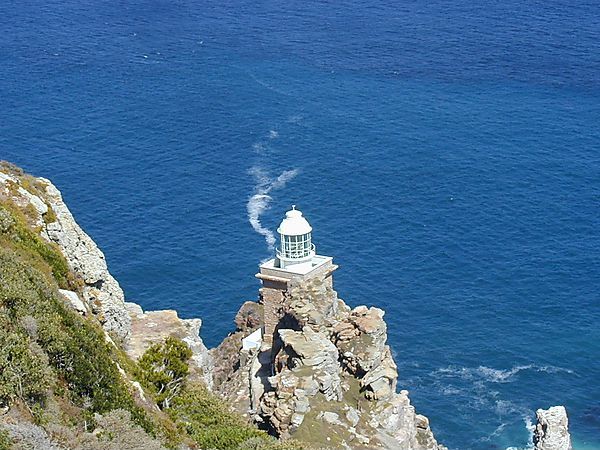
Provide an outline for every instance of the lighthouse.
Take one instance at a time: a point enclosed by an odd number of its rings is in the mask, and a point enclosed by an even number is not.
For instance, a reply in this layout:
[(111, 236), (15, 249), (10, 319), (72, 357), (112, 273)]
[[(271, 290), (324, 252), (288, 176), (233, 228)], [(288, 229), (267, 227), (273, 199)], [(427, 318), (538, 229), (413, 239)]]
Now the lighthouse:
[(260, 298), (264, 308), (264, 319), (263, 342), (268, 345), (272, 344), (276, 326), (282, 316), (282, 308), (286, 293), (292, 280), (305, 281), (317, 277), (322, 278), (324, 283), (333, 286), (332, 274), (339, 267), (333, 263), (333, 257), (317, 254), (315, 245), (312, 240), (313, 234), (313, 229), (300, 210), (293, 204), (291, 210), (287, 211), (277, 230), (279, 237), (279, 245), (276, 250), (275, 257), (261, 264), (256, 277), (261, 280)]

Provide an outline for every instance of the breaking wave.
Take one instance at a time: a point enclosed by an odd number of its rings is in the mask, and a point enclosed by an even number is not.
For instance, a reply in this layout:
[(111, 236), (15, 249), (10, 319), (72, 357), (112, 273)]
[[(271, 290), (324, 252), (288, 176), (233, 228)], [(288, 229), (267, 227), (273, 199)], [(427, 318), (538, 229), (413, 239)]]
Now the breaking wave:
[(507, 447), (506, 450), (534, 450), (533, 436), (534, 436), (535, 425), (529, 415), (523, 417), (523, 421), (525, 422), (525, 426), (528, 432), (528, 439), (527, 443), (525, 447)]

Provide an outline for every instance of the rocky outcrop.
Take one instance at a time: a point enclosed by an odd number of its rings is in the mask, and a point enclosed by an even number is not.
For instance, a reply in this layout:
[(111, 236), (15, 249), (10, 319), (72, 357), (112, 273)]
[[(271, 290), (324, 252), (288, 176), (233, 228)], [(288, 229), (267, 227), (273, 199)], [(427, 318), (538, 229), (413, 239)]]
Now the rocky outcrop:
[(338, 361), (339, 355), (336, 347), (327, 337), (306, 326), (302, 331), (296, 331), (283, 329), (278, 332), (283, 343), (283, 349), (274, 363), (278, 366), (284, 367), (280, 373), (287, 369), (299, 374), (309, 372), (316, 383), (319, 391), (324, 395), (327, 400), (340, 400), (342, 396)]
[(82, 315), (87, 315), (89, 312), (87, 307), (85, 303), (81, 299), (77, 293), (77, 292), (67, 290), (59, 289), (59, 291), (63, 296), (69, 303), (73, 309)]
[(259, 414), (278, 435), (287, 437), (301, 425), (310, 405), (309, 399), (319, 394), (327, 401), (339, 401), (343, 400), (341, 381), (338, 362), (339, 355), (336, 347), (326, 336), (307, 326), (300, 331), (285, 329), (278, 331), (284, 345), (274, 361), (276, 374), (268, 379), (270, 390), (262, 397)]
[(256, 330), (258, 328), (263, 326), (263, 310), (262, 305), (260, 305), (255, 302), (247, 301), (242, 306), (236, 315), (234, 321), (238, 331)]
[(540, 409), (536, 410), (537, 422), (534, 432), (534, 444), (536, 450), (571, 450), (572, 446), (570, 436), (568, 429), (568, 420), (566, 410), (563, 406), (555, 406), (546, 410)]
[(360, 379), (360, 386), (368, 398), (375, 400), (388, 399), (396, 390), (397, 368), (392, 358), (389, 346), (385, 345), (387, 338), (387, 326), (383, 319), (384, 311), (378, 308), (368, 308), (364, 306), (359, 306), (350, 312), (348, 316), (333, 328), (333, 341), (340, 351), (342, 365), (351, 374)]
[[(247, 414), (274, 434), (282, 438), (290, 437), (316, 445), (331, 448), (410, 450), (440, 450), (445, 448), (436, 442), (426, 417), (417, 414), (409, 399), (407, 391), (396, 392), (397, 370), (387, 343), (387, 330), (382, 309), (361, 306), (352, 310), (340, 299), (332, 288), (330, 280), (317, 277), (303, 281), (293, 280), (285, 293), (272, 346), (266, 341), (260, 351), (247, 354), (241, 350), (241, 338), (252, 331), (240, 332), (235, 341), (230, 337), (226, 340), (229, 355), (241, 355), (225, 376), (221, 370), (220, 377), (228, 379), (215, 388), (232, 402), (245, 405)], [(252, 311), (254, 307), (244, 304), (243, 311)]]
[(155, 344), (164, 342), (167, 337), (172, 336), (180, 339), (188, 345), (192, 351), (192, 357), (190, 361), (190, 378), (202, 380), (208, 387), (212, 389), (212, 359), (205, 345), (199, 336), (200, 327), (202, 323), (200, 319), (179, 319), (177, 312), (173, 310), (150, 311), (144, 312), (138, 304), (126, 302), (126, 306), (132, 319), (131, 336), (125, 347), (127, 354), (134, 359), (139, 359), (149, 347)]

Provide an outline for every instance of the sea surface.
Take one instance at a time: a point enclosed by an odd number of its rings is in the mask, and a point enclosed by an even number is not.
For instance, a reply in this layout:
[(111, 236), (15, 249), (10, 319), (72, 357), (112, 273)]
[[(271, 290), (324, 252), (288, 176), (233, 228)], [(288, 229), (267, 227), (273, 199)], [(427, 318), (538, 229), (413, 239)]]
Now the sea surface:
[(296, 203), (312, 223), (318, 252), (333, 256), (340, 267), (334, 278), (339, 295), (352, 306), (364, 304), (385, 309), (390, 343), (400, 370), (399, 388), (407, 388), (418, 411), (428, 416), (437, 438), (452, 449), (530, 449), (535, 410), (562, 403), (567, 407), (575, 449), (600, 449), (600, 5), (599, 1), (435, 0), (307, 1), (75, 0), (5, 0), (0, 3), (0, 156), (56, 183), (81, 225), (99, 244), (128, 298), (148, 309), (176, 308), (182, 316), (203, 318), (202, 338), (213, 347), (234, 328), (232, 321), (240, 303), (257, 297), (256, 265), (273, 254), (267, 243), (289, 205)]

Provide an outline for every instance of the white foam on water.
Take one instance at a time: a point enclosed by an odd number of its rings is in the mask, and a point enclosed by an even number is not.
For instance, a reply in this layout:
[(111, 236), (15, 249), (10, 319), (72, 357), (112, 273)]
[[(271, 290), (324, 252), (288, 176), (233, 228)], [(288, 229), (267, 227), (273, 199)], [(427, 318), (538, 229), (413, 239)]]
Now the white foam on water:
[(571, 369), (564, 368), (550, 365), (548, 366), (536, 366), (536, 369), (540, 372), (553, 373), (566, 372), (564, 373), (574, 374), (575, 372)]
[(481, 437), (479, 441), (493, 442), (504, 441), (512, 433), (509, 428), (514, 431), (514, 426), (522, 420), (528, 433), (528, 440), (516, 446), (507, 447), (506, 450), (533, 450), (533, 435), (535, 427), (533, 420), (534, 414), (525, 406), (502, 398), (501, 393), (492, 388), (504, 383), (519, 382), (519, 373), (529, 371), (549, 374), (564, 373), (578, 375), (571, 369), (549, 365), (532, 364), (515, 365), (507, 369), (498, 369), (485, 366), (471, 367), (449, 366), (440, 368), (430, 373), (435, 379), (434, 385), (445, 395), (458, 395), (465, 398), (464, 404), (471, 410), (494, 411), (498, 417), (496, 429), (488, 435)]
[(492, 382), (497, 382), (501, 383), (508, 382), (515, 375), (521, 371), (530, 369), (534, 366), (530, 365), (523, 365), (521, 366), (516, 366), (512, 368), (507, 370), (495, 369), (484, 366), (479, 366), (476, 370), (477, 374), (487, 381)]
[(440, 374), (446, 376), (455, 376), (465, 380), (479, 379), (485, 381), (495, 383), (505, 383), (513, 381), (514, 376), (522, 371), (529, 370), (534, 370), (537, 372), (556, 373), (563, 372), (574, 374), (573, 370), (555, 366), (540, 366), (532, 364), (515, 366), (509, 369), (496, 369), (484, 366), (480, 366), (476, 368), (450, 366), (445, 368), (441, 368), (435, 371), (434, 374)]
[(462, 390), (451, 386), (442, 386), (440, 389), (441, 392), (445, 395), (453, 395), (462, 394), (463, 392)]
[(252, 145), (253, 150), (257, 153), (261, 153), (265, 152), (266, 149), (263, 143), (259, 142), (257, 142)]
[(517, 447), (511, 446), (506, 448), (506, 450), (534, 450), (533, 436), (534, 436), (535, 425), (532, 420), (530, 415), (523, 415), (523, 419), (526, 428), (528, 432), (528, 439), (527, 443), (525, 447)]
[(275, 130), (270, 130), (269, 133), (269, 139), (276, 139), (279, 135), (279, 133)]
[(527, 412), (521, 407), (510, 401), (506, 400), (497, 400), (495, 404), (495, 409), (496, 413), (500, 416), (504, 416), (516, 413), (523, 414)]
[(272, 199), (271, 192), (281, 189), (292, 179), (298, 174), (298, 169), (284, 170), (277, 178), (271, 178), (265, 170), (256, 166), (250, 169), (249, 172), (255, 179), (256, 183), (254, 189), (254, 193), (249, 199), (247, 203), (247, 213), (249, 222), (255, 231), (264, 237), (269, 250), (273, 252), (276, 241), (274, 234), (271, 230), (263, 226), (260, 219), (262, 215), (270, 206)]

